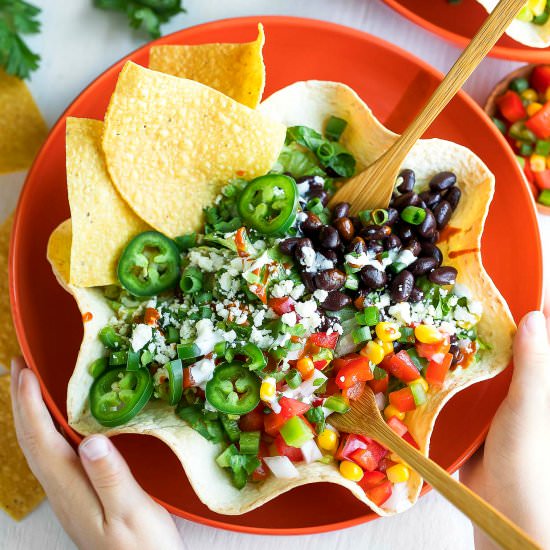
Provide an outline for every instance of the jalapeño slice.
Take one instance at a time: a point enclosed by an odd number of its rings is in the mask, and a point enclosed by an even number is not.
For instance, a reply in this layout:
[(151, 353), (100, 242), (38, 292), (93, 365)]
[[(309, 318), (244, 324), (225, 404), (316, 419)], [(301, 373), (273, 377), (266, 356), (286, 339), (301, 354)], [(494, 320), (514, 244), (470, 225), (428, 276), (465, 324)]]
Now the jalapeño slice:
[(269, 174), (251, 180), (244, 189), (238, 203), (239, 213), (247, 225), (263, 234), (285, 233), (295, 221), (298, 204), (298, 192), (295, 181), (288, 176), (277, 174)]
[(98, 422), (104, 426), (111, 427), (118, 426), (126, 423), (138, 414), (147, 403), (153, 392), (153, 382), (149, 371), (143, 368), (133, 372), (128, 371), (122, 367), (109, 370), (95, 380), (90, 390), (90, 408), (92, 414)]
[(258, 404), (260, 400), (260, 381), (258, 377), (247, 368), (239, 361), (234, 361), (230, 363), (223, 363), (218, 366), (215, 371), (213, 377), (206, 385), (206, 397), (209, 403), (218, 410), (227, 414), (236, 414), (240, 415), (252, 411)]
[(176, 244), (170, 239), (156, 231), (147, 231), (136, 236), (125, 248), (119, 260), (117, 271), (118, 278), (122, 286), (132, 294), (138, 296), (153, 296), (175, 286), (179, 278), (180, 266), (180, 255)]
[(172, 406), (177, 405), (181, 399), (183, 392), (183, 368), (181, 359), (176, 359), (164, 365), (164, 367), (168, 374), (168, 380), (162, 384), (159, 388), (160, 397)]

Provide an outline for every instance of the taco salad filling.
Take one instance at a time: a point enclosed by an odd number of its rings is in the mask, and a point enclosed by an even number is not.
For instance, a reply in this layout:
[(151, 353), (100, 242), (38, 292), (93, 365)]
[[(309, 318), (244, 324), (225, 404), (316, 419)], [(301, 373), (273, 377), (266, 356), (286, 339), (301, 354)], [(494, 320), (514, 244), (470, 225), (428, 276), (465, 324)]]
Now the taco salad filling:
[[(271, 172), (251, 180), (231, 179), (210, 207), (205, 208), (204, 231), (171, 238), (157, 231), (144, 231), (129, 241), (118, 262), (118, 284), (102, 288), (114, 315), (98, 335), (105, 353), (88, 367), (94, 381), (89, 394), (90, 412), (101, 425), (111, 427), (127, 424), (152, 400), (162, 400), (173, 407), (175, 420), (184, 422), (221, 449), (217, 461), (238, 489), (272, 476), (288, 479), (300, 475), (294, 463), (337, 462), (341, 475), (360, 484), (371, 501), (380, 507), (410, 476), (409, 468), (380, 444), (362, 436), (337, 432), (330, 424), (330, 414), (345, 412), (369, 385), (388, 424), (411, 444), (417, 445), (407, 428), (407, 415), (424, 404), (429, 393), (437, 392), (451, 369), (468, 369), (490, 345), (477, 337), (476, 326), (482, 315), (482, 304), (472, 299), (467, 288), (456, 284), (457, 270), (444, 264), (438, 244), (453, 235), (452, 217), (462, 195), (454, 172), (435, 173), (426, 189), (415, 185), (415, 172), (405, 168), (399, 176), (390, 207), (351, 215), (347, 202), (328, 208), (330, 198), (341, 182), (355, 173), (355, 157), (338, 142), (348, 123), (337, 117), (328, 118), (323, 135), (305, 126), (288, 127), (285, 145)], [(452, 255), (471, 254), (478, 249), (452, 251)]]

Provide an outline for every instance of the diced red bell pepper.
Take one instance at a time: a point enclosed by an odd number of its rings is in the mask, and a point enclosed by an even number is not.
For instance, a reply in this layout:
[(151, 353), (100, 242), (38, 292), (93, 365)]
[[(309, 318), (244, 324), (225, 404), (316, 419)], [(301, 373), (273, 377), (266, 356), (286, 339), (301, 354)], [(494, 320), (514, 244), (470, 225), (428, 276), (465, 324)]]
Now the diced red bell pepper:
[(389, 499), (392, 494), (392, 483), (388, 480), (366, 491), (367, 496), (375, 505), (380, 506)]
[(290, 297), (271, 297), (268, 301), (268, 305), (277, 315), (281, 316), (286, 313), (294, 311), (295, 307), (295, 301)]
[(371, 472), (378, 469), (380, 460), (385, 457), (388, 453), (387, 449), (386, 449), (374, 441), (370, 441), (365, 449), (358, 449), (350, 454), (350, 459), (359, 465), (364, 470)]
[(407, 432), (401, 437), (411, 445), (417, 449), (420, 449), (419, 445), (417, 443), (413, 437), (410, 433), (411, 432)]
[(183, 369), (183, 388), (187, 389), (192, 387), (196, 384), (195, 383), (192, 377), (190, 367), (189, 369), (188, 367)]
[(509, 90), (497, 98), (496, 102), (502, 115), (511, 123), (521, 120), (528, 117), (520, 96), (516, 92)]
[(334, 349), (338, 343), (339, 333), (335, 332), (328, 334), (325, 332), (318, 332), (311, 335), (309, 339), (313, 344), (318, 346), (322, 348)]
[(411, 411), (416, 409), (414, 398), (411, 390), (408, 386), (399, 390), (389, 393), (389, 400), (392, 405), (396, 407), (399, 411), (404, 412)]
[(541, 190), (550, 189), (550, 170), (545, 170), (543, 171), (534, 173), (535, 182), (537, 186)]
[(353, 452), (358, 449), (367, 449), (367, 442), (371, 440), (362, 436), (354, 434), (345, 434), (341, 437), (339, 446), (337, 451), (335, 454), (335, 458), (339, 460), (348, 460)]
[(526, 178), (529, 183), (533, 184), (535, 180), (534, 172), (531, 170), (530, 163), (528, 158), (523, 159), (525, 160), (523, 168), (523, 172)]
[(264, 456), (269, 456), (269, 447), (264, 441), (260, 441), (259, 449), (258, 453), (258, 457), (260, 460), (260, 465), (256, 468), (252, 474), (252, 481), (260, 481), (264, 479), (268, 476), (268, 470), (263, 460)]
[(311, 405), (302, 402), (288, 397), (283, 397), (279, 400), (279, 404), (281, 407), (281, 411), (280, 413), (288, 419), (294, 416), (301, 415), (305, 414), (311, 407)]
[(530, 82), (530, 86), (536, 90), (540, 94), (545, 94), (546, 90), (550, 87), (550, 65), (536, 65), (531, 73)]
[(263, 411), (264, 405), (260, 405), (252, 411), (240, 417), (239, 422), (239, 426), (242, 431), (261, 431), (264, 426), (264, 417), (266, 416)]
[(389, 382), (389, 376), (386, 372), (386, 377), (379, 379), (373, 379), (368, 381), (367, 383), (375, 394), (380, 393), (386, 393), (388, 388)]
[(426, 371), (425, 378), (429, 384), (438, 386), (442, 385), (448, 372), (451, 365), (454, 356), (450, 352), (444, 355), (442, 362), (437, 362), (434, 360), (429, 361)]
[(400, 419), (395, 416), (392, 417), (391, 417), (387, 420), (387, 424), (391, 427), (393, 431), (399, 435), (401, 437), (402, 437), (408, 432), (408, 428), (407, 427)]
[(417, 341), (416, 345), (416, 349), (419, 356), (431, 360), (435, 356), (440, 355), (441, 357), (445, 354), (449, 352), (450, 348), (450, 338), (448, 334), (444, 334), (442, 341), (437, 343), (431, 344), (427, 344)]
[(269, 435), (273, 437), (277, 436), (282, 426), (288, 419), (287, 417), (280, 413), (272, 413), (264, 415), (264, 431)]
[(375, 487), (379, 485), (386, 479), (386, 475), (382, 472), (378, 471), (365, 471), (363, 477), (358, 483), (362, 489), (366, 492), (366, 491)]
[(545, 105), (525, 122), (525, 126), (534, 133), (540, 139), (545, 139), (550, 137), (550, 102), (547, 102)]
[(339, 369), (335, 377), (337, 386), (342, 389), (350, 388), (358, 382), (365, 382), (374, 378), (370, 366), (370, 362), (366, 357), (358, 356), (355, 360), (349, 361), (346, 365)]
[(361, 358), (362, 356), (355, 353), (351, 353), (344, 356), (336, 358), (332, 361), (332, 365), (335, 373), (339, 372), (340, 369), (356, 360)]
[(320, 360), (318, 361), (314, 361), (314, 365), (315, 369), (320, 370), (324, 369), (327, 366), (328, 362), (327, 360)]
[(342, 390), (342, 394), (348, 401), (352, 401), (357, 399), (363, 394), (365, 387), (365, 382), (359, 381), (349, 388)]
[(388, 361), (383, 363), (385, 369), (387, 369), (389, 373), (404, 382), (410, 382), (419, 378), (420, 374), (417, 368), (412, 360), (405, 350), (401, 350), (396, 354), (391, 357)]
[(274, 443), (274, 447), (278, 456), (286, 456), (293, 462), (299, 462), (303, 460), (303, 456), (300, 448), (294, 447), (287, 445), (282, 436), (279, 433), (275, 438)]

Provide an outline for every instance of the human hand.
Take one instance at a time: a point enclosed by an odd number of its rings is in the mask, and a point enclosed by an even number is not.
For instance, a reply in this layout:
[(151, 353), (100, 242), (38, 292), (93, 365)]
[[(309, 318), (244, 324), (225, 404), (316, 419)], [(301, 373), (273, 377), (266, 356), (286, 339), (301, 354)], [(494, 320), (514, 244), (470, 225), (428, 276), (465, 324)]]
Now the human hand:
[(19, 443), (31, 469), (44, 488), (53, 509), (65, 530), (80, 549), (128, 550), (143, 549), (184, 549), (183, 543), (170, 514), (146, 494), (133, 477), (125, 461), (107, 437), (98, 434), (85, 438), (80, 445), (78, 455), (57, 430), (43, 401), (38, 381), (33, 372), (19, 358), (12, 362), (12, 383), (11, 390), (15, 425)]
[[(550, 439), (549, 434), (550, 412), (550, 303), (547, 303), (546, 316), (537, 311), (528, 313), (521, 321), (514, 342), (514, 371), (508, 394), (496, 413), (487, 437), (483, 452), (475, 456), (461, 471), (461, 480), (527, 532), (544, 548), (550, 548), (550, 524), (547, 519), (550, 506), (550, 477), (547, 463), (550, 456)], [(476, 549), (481, 550), (495, 547), (477, 528), (475, 534)]]

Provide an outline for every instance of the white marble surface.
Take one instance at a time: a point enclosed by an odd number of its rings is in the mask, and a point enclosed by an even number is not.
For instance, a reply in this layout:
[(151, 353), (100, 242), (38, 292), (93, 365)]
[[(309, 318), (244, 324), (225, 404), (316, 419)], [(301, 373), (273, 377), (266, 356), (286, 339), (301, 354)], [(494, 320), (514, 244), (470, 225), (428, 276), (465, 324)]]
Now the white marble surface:
[[(129, 31), (122, 16), (110, 16), (91, 7), (91, 0), (32, 0), (42, 8), (42, 33), (30, 40), (31, 47), (39, 51), (43, 58), (41, 68), (33, 77), (30, 87), (49, 124), (53, 124), (73, 98), (93, 79), (115, 61), (143, 43), (143, 36)], [(412, 546), (428, 550), (469, 550), (473, 548), (472, 528), (467, 519), (433, 492), (420, 500), (413, 509), (397, 517), (378, 520), (366, 525), (327, 534), (301, 537), (261, 537), (222, 531), (177, 519), (178, 526), (188, 549), (233, 550), (278, 550), (293, 549), (298, 545), (304, 550), (342, 550), (360, 547), (381, 550), (399, 549)], [(248, 15), (282, 14), (323, 19), (357, 28), (391, 41), (430, 63), (441, 71), (446, 71), (459, 54), (459, 50), (407, 21), (376, 0), (184, 0), (189, 14), (180, 16), (164, 27), (165, 33), (216, 19)], [(61, 528), (46, 501), (23, 522), (16, 524), (0, 512), (0, 548), (8, 550), (68, 549), (74, 546)], [(502, 60), (486, 59), (464, 88), (478, 101), (482, 102), (493, 84), (519, 64)], [(14, 208), (25, 174), (13, 174), (0, 178), (0, 220)], [(541, 222), (543, 242), (550, 243), (550, 216)]]

